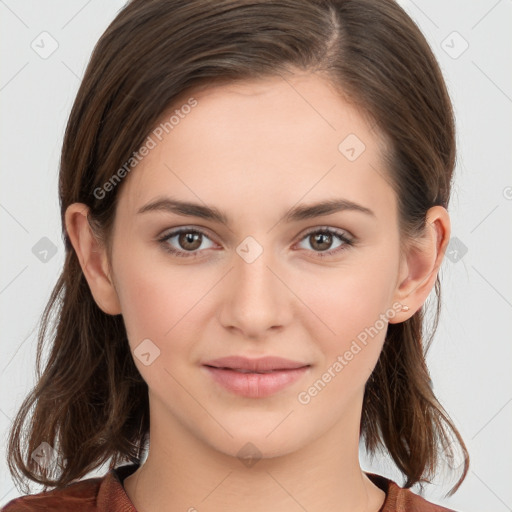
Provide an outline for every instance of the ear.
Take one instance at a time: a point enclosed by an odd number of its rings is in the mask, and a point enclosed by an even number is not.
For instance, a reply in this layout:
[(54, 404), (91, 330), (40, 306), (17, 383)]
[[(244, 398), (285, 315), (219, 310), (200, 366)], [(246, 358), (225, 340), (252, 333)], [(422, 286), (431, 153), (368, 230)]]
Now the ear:
[(434, 206), (427, 211), (425, 230), (422, 237), (406, 244), (407, 248), (401, 262), (401, 267), (394, 296), (394, 300), (409, 307), (407, 312), (403, 311), (396, 314), (394, 318), (390, 318), (389, 323), (401, 323), (415, 314), (423, 305), (434, 286), (450, 237), (451, 227), (449, 215), (446, 209), (441, 206)]
[(89, 208), (84, 203), (73, 203), (66, 209), (65, 220), (66, 230), (77, 256), (83, 272), (95, 301), (101, 310), (110, 315), (116, 315), (122, 313), (117, 293), (114, 287), (108, 262), (106, 248), (93, 232), (88, 219)]

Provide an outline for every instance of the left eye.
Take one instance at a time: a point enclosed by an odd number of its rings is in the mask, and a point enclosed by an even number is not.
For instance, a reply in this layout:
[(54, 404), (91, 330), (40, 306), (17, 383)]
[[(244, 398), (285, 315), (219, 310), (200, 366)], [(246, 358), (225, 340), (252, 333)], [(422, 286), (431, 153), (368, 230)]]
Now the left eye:
[[(349, 246), (353, 245), (353, 241), (342, 232), (328, 228), (324, 228), (322, 229), (317, 229), (306, 234), (302, 239), (308, 241), (313, 248), (314, 252), (317, 252), (317, 257), (323, 257), (335, 254), (346, 249)], [(336, 248), (328, 250), (321, 245), (327, 245), (331, 246), (335, 237), (341, 242)], [(314, 246), (317, 246), (318, 251), (316, 250)]]
[[(203, 231), (189, 228), (180, 228), (165, 235), (159, 239), (166, 251), (180, 257), (196, 257), (202, 244), (205, 239), (212, 241)], [(339, 252), (344, 250), (349, 246), (353, 245), (353, 241), (345, 235), (345, 232), (340, 231), (329, 228), (323, 228), (311, 231), (302, 237), (300, 241), (309, 241), (313, 251), (316, 252), (318, 257), (325, 257)], [(340, 242), (336, 248), (328, 250), (325, 245), (331, 246), (336, 237)], [(170, 243), (172, 239), (176, 239), (180, 248), (173, 247)], [(210, 246), (202, 249), (212, 248)]]

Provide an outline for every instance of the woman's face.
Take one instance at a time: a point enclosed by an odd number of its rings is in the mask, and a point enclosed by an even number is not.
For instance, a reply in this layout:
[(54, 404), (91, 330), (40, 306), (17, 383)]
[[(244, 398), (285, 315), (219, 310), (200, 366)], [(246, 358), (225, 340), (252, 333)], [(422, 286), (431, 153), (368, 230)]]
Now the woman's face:
[[(234, 456), (250, 441), (263, 456), (283, 455), (311, 443), (333, 428), (342, 430), (359, 424), (364, 386), (377, 361), (386, 335), (387, 320), (402, 321), (396, 294), (402, 276), (396, 196), (387, 179), (382, 159), (383, 143), (361, 115), (318, 76), (309, 74), (215, 87), (204, 91), (182, 100), (173, 122), (152, 132), (154, 146), (122, 183), (113, 232), (112, 260), (113, 278), (135, 363), (149, 387), (151, 421), (175, 431), (181, 428), (214, 449)], [(208, 369), (204, 363), (231, 355), (253, 359), (271, 355), (293, 361), (306, 369), (279, 371), (272, 375)], [(314, 204), (339, 201), (339, 208), (311, 208)], [(209, 209), (221, 214), (227, 223), (202, 215)], [(171, 201), (198, 205), (179, 210)], [(289, 385), (273, 387), (278, 379), (290, 380)], [(219, 381), (227, 378), (228, 388)]]

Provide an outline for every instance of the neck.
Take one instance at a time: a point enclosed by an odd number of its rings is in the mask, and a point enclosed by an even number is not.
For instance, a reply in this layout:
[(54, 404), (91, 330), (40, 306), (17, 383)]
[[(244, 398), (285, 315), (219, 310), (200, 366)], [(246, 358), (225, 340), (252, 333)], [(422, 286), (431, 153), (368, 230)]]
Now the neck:
[(356, 410), (354, 416), (334, 426), (313, 442), (295, 451), (277, 456), (261, 458), (248, 447), (249, 458), (222, 453), (195, 436), (178, 421), (155, 421), (154, 414), (161, 412), (154, 402), (151, 406), (150, 447), (146, 461), (137, 471), (125, 479), (124, 487), (135, 508), (146, 511), (182, 512), (240, 510), (251, 512), (266, 512), (271, 509), (284, 512), (300, 510), (330, 512), (378, 512), (385, 498), (385, 493), (374, 485), (361, 470), (358, 457), (359, 435), (359, 416)]

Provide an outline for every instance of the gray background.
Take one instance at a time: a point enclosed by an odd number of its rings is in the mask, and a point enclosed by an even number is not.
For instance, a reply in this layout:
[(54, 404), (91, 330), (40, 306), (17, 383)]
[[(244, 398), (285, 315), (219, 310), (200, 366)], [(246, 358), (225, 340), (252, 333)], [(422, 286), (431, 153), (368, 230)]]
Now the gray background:
[[(441, 65), (455, 107), (458, 132), (458, 162), (451, 206), (452, 238), (441, 272), (444, 296), (441, 323), (428, 359), (437, 395), (458, 426), (467, 443), (472, 459), (471, 469), (459, 492), (449, 500), (442, 497), (449, 482), (440, 475), (439, 483), (425, 488), (425, 496), (432, 501), (466, 512), (512, 510), (512, 452), (510, 438), (512, 423), (512, 346), (510, 342), (512, 297), (512, 254), (510, 226), (512, 206), (511, 143), (512, 125), (511, 32), (512, 0), (448, 1), (400, 1), (427, 37)], [(37, 323), (62, 266), (64, 252), (60, 232), (57, 186), (59, 156), (65, 124), (86, 65), (96, 42), (123, 4), (121, 0), (102, 2), (97, 0), (58, 2), (0, 0), (1, 72), (0, 76), (2, 185), (0, 192), (0, 221), (2, 236), (0, 279), (1, 338), (0, 371), (0, 506), (18, 495), (5, 464), (5, 448), (8, 429), (20, 403), (34, 382)], [(388, 460), (370, 461), (362, 454), (363, 467), (402, 481)], [(105, 467), (89, 476), (103, 474)]]

